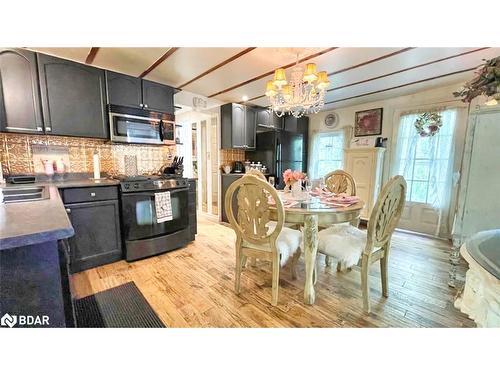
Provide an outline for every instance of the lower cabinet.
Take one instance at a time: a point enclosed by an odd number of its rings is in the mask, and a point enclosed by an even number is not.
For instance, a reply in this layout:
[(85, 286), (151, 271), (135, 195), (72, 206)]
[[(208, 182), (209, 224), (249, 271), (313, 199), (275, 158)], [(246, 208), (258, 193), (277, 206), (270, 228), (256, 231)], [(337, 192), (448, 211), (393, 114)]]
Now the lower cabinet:
[(66, 210), (74, 228), (75, 235), (69, 239), (70, 267), (72, 273), (78, 272), (122, 259), (122, 249), (119, 212), (119, 202), (117, 198), (112, 200), (95, 201), (65, 204)]

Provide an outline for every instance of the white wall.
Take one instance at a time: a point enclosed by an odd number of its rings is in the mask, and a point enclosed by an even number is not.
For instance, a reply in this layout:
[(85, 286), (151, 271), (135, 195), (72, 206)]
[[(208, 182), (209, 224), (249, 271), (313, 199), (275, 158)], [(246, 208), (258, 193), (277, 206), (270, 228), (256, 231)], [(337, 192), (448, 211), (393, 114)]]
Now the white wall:
[[(309, 127), (309, 139), (311, 143), (313, 138), (313, 133), (328, 131), (324, 124), (324, 120), (327, 115), (332, 112), (336, 112), (339, 116), (339, 125), (335, 130), (354, 125), (355, 113), (358, 111), (383, 107), (382, 133), (381, 136), (388, 138), (386, 155), (384, 160), (383, 181), (387, 181), (390, 174), (390, 165), (392, 157), (393, 141), (393, 134), (394, 126), (398, 123), (399, 112), (412, 109), (429, 106), (451, 105), (456, 104), (460, 106), (468, 106), (457, 99), (451, 94), (459, 88), (462, 84), (454, 84), (456, 85), (442, 87), (409, 95), (372, 102), (354, 106), (335, 109), (332, 111), (321, 112), (317, 114), (309, 116), (310, 120)], [(459, 121), (463, 129), (457, 129), (462, 135), (465, 131), (466, 121)], [(308, 149), (312, 149), (310, 144)]]

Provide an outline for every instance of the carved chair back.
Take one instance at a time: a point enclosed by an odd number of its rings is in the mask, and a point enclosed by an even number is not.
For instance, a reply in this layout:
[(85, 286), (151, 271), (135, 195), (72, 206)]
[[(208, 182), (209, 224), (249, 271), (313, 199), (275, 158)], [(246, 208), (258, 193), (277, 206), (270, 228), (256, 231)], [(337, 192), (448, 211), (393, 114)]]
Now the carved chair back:
[(338, 194), (342, 193), (346, 193), (352, 196), (356, 194), (356, 187), (354, 179), (350, 174), (342, 170), (335, 170), (335, 171), (328, 173), (324, 178), (327, 189), (332, 192)]
[[(230, 184), (225, 196), (225, 205), (229, 221), (237, 236), (237, 240), (243, 240), (253, 244), (260, 245), (269, 243), (274, 251), (275, 249), (275, 242), (283, 227), (284, 223), (284, 211), (282, 203), (274, 187), (261, 178), (251, 174), (250, 173)], [(277, 224), (271, 232), (268, 227), (270, 209), (269, 197), (274, 200), (277, 212)], [(236, 218), (232, 205), (234, 193), (236, 195), (238, 211)]]
[(365, 249), (365, 253), (371, 253), (374, 247), (383, 247), (390, 242), (391, 237), (399, 221), (404, 207), (407, 187), (404, 177), (399, 175), (391, 178), (384, 186), (374, 206), (368, 223), (367, 236), (367, 245)]

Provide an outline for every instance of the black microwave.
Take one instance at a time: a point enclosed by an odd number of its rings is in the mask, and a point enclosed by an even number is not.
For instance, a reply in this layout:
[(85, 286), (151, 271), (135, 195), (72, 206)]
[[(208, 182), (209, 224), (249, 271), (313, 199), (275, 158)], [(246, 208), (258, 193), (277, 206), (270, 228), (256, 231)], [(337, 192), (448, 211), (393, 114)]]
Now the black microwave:
[(160, 145), (171, 145), (175, 144), (175, 117), (171, 114), (144, 110), (122, 106), (110, 105), (108, 110), (110, 129), (110, 137), (112, 142)]

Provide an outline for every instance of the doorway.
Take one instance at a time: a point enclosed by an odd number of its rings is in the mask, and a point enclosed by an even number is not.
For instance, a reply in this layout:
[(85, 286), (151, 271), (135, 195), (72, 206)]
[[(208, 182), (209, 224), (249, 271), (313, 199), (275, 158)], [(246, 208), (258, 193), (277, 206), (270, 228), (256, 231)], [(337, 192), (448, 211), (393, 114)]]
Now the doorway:
[(416, 111), (400, 115), (394, 139), (396, 140), (395, 149), (392, 166), (393, 175), (399, 174), (404, 176), (407, 183), (406, 203), (398, 227), (407, 230), (439, 237), (448, 238), (451, 231), (451, 226), (456, 196), (456, 181), (459, 169), (463, 146), (463, 136), (462, 111), (456, 108), (435, 110), (442, 118), (442, 125), (437, 133), (432, 136), (420, 136), (415, 127), (415, 122), (422, 112)]
[(199, 206), (202, 212), (211, 215), (218, 216), (219, 212), (219, 157), (218, 153), (219, 147), (219, 116), (215, 113), (203, 114), (196, 125), (197, 129), (197, 147), (198, 153), (197, 157), (198, 165), (199, 201)]

